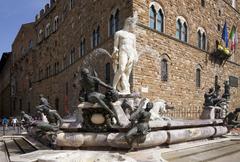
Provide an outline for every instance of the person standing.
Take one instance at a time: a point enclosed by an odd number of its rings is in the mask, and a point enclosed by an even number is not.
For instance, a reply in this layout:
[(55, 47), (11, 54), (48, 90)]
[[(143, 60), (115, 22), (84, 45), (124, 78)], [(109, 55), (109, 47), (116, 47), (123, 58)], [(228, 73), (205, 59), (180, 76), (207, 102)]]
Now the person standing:
[(14, 131), (17, 125), (18, 120), (17, 119), (15, 116), (12, 120), (12, 124), (14, 129)]
[(4, 117), (2, 121), (3, 127), (3, 135), (5, 135), (5, 131), (7, 130), (8, 125), (8, 121), (7, 117)]

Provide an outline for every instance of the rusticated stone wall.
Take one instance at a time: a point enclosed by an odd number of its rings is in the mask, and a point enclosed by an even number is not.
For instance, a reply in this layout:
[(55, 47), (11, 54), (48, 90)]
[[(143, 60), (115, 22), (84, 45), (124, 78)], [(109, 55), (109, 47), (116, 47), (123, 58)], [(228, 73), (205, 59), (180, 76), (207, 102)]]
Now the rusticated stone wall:
[[(176, 109), (168, 114), (175, 117), (182, 118), (197, 118), (202, 111), (204, 100), (204, 94), (210, 87), (214, 86), (215, 76), (218, 76), (218, 80), (223, 94), (223, 82), (229, 79), (229, 76), (234, 76), (239, 78), (240, 74), (240, 53), (239, 48), (231, 59), (234, 62), (227, 62), (224, 64), (219, 64), (211, 59), (212, 53), (216, 48), (216, 40), (221, 40), (222, 29), (218, 31), (217, 26), (219, 23), (222, 28), (226, 19), (228, 26), (228, 31), (230, 32), (232, 24), (236, 25), (240, 18), (240, 14), (235, 11), (232, 7), (223, 1), (206, 1), (205, 8), (201, 6), (200, 1), (189, 1), (191, 0), (181, 1), (154, 1), (162, 7), (165, 21), (163, 34), (149, 28), (149, 13), (145, 11), (150, 7), (150, 1), (147, 2), (135, 0), (134, 3), (134, 10), (137, 10), (139, 14), (139, 23), (137, 31), (136, 29), (137, 39), (137, 48), (140, 55), (140, 59), (133, 72), (133, 89), (136, 91), (144, 91), (144, 95), (153, 99), (161, 98), (173, 103)], [(176, 22), (178, 16), (182, 16), (186, 19), (188, 26), (188, 42), (186, 43), (176, 39)], [(197, 47), (197, 30), (199, 26), (205, 29), (207, 36), (207, 47), (206, 51), (202, 50)], [(240, 105), (240, 87), (231, 87), (231, 97), (230, 108), (233, 109)], [(161, 81), (161, 60), (165, 58), (168, 60), (168, 73), (169, 71), (168, 81)], [(196, 87), (196, 69), (200, 67), (201, 71), (201, 83), (200, 87)], [(221, 16), (217, 14), (220, 9), (221, 11)]]

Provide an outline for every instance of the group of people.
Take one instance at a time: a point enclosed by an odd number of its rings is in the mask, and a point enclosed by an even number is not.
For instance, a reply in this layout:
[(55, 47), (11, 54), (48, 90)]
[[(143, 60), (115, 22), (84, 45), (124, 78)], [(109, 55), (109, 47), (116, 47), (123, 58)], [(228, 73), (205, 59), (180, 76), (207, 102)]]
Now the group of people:
[(15, 129), (18, 123), (19, 123), (17, 118), (15, 117), (8, 119), (7, 117), (3, 117), (2, 120), (2, 126), (6, 128), (7, 130), (8, 126), (12, 125), (11, 126)]

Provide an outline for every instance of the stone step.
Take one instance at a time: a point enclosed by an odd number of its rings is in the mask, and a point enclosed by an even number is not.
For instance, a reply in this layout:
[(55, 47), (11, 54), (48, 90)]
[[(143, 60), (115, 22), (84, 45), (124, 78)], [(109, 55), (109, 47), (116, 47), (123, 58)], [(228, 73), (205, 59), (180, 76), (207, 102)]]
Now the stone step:
[(9, 161), (7, 153), (5, 149), (4, 143), (2, 142), (0, 142), (0, 162), (9, 162)]
[(30, 144), (25, 140), (22, 138), (16, 138), (18, 139), (13, 139), (15, 142), (17, 144), (21, 147), (25, 154), (26, 153), (32, 152), (38, 150)]
[(6, 148), (7, 146), (7, 151), (8, 151), (10, 156), (14, 155), (23, 154), (24, 153), (13, 140), (9, 139), (7, 140), (5, 140)]
[(7, 152), (9, 157), (11, 158), (12, 156), (25, 154), (26, 153), (34, 152), (34, 151), (38, 150), (37, 148), (30, 143), (25, 139), (22, 137), (17, 137), (11, 136), (13, 137), (5, 137), (4, 136), (3, 141), (5, 144), (6, 152)]

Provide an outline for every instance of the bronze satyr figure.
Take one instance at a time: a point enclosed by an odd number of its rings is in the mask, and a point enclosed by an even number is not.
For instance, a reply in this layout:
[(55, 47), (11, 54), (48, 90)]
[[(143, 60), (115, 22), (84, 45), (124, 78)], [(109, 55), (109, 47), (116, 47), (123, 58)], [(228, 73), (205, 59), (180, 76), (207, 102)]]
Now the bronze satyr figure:
[(130, 120), (132, 123), (132, 127), (127, 133), (125, 137), (127, 142), (131, 147), (131, 151), (132, 150), (134, 149), (133, 144), (136, 140), (137, 144), (141, 143), (145, 141), (146, 136), (150, 130), (149, 123), (151, 115), (150, 111), (153, 107), (153, 103), (152, 102), (148, 102), (145, 109), (141, 108), (142, 107), (138, 108), (141, 110), (138, 110), (131, 114)]

